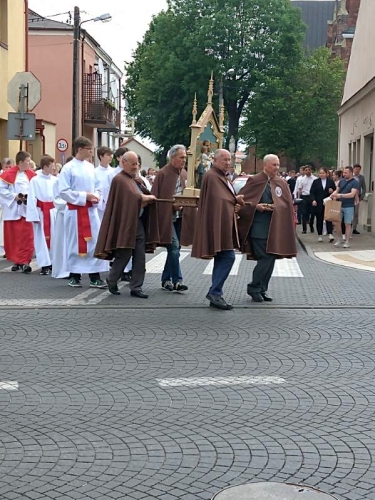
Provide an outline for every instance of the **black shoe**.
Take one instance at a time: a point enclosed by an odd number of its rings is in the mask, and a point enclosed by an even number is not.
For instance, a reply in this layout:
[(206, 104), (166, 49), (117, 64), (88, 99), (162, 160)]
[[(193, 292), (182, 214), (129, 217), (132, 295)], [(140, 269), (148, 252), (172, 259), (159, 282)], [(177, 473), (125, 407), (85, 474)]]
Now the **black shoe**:
[(169, 280), (162, 282), (162, 289), (169, 291), (173, 291), (174, 289), (174, 287), (171, 281)]
[(16, 271), (20, 270), (21, 268), (21, 266), (17, 264), (15, 264), (11, 267), (11, 271), (15, 272)]
[(265, 292), (261, 292), (261, 295), (264, 301), (268, 302), (272, 302), (274, 300)]
[(132, 277), (132, 272), (130, 271), (126, 273), (123, 273), (121, 280), (121, 281), (126, 282), (130, 282)]
[(222, 310), (229, 310), (234, 309), (232, 305), (227, 303), (223, 298), (223, 297), (216, 295), (207, 294), (206, 297), (210, 302), (210, 307), (215, 307)]
[(31, 266), (25, 264), (23, 265), (22, 266), (22, 272), (26, 274), (28, 274), (32, 272), (32, 270)]
[(108, 291), (113, 294), (116, 295), (121, 295), (121, 294), (118, 288), (117, 284), (110, 284), (107, 278), (106, 281), (106, 282), (108, 286)]
[(310, 233), (314, 233), (314, 228), (312, 227), (310, 227)]
[(263, 296), (262, 295), (260, 292), (253, 292), (249, 290), (249, 286), (247, 289), (247, 294), (251, 297), (254, 302), (263, 302), (264, 300)]
[(141, 290), (131, 290), (130, 294), (132, 297), (136, 297), (144, 299), (146, 299), (150, 296), (147, 294), (146, 294)]
[(40, 275), (49, 275), (50, 273), (50, 268), (49, 266), (47, 267), (42, 267), (41, 272), (40, 270)]
[(174, 288), (173, 289), (178, 292), (188, 291), (188, 286), (182, 283), (183, 282), (179, 282), (174, 284)]
[(352, 234), (358, 235), (361, 233), (355, 229), (355, 230), (352, 231)]
[(301, 234), (306, 234), (306, 230), (305, 230), (301, 232), (303, 233)]

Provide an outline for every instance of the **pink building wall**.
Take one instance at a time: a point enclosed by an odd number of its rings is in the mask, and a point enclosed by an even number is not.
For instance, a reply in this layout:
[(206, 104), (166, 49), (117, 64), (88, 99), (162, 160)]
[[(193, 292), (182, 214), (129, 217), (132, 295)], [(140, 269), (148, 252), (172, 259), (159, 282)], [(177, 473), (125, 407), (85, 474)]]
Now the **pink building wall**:
[[(42, 97), (41, 101), (34, 110), (37, 119), (41, 119), (56, 123), (56, 139), (67, 139), (69, 146), (65, 156), (71, 155), (72, 141), (72, 108), (73, 64), (73, 34), (64, 32), (53, 35), (29, 34), (29, 70), (41, 81), (42, 91)], [(95, 52), (86, 42), (84, 45), (85, 71), (88, 71), (89, 66), (94, 67)], [(80, 126), (80, 132), (90, 139), (94, 141), (94, 128), (84, 126), (81, 119)], [(56, 150), (45, 152), (54, 156), (61, 163), (61, 153)], [(82, 84), (79, 91), (82, 96)], [(80, 61), (82, 54), (80, 46)], [(80, 104), (80, 117), (82, 108)]]

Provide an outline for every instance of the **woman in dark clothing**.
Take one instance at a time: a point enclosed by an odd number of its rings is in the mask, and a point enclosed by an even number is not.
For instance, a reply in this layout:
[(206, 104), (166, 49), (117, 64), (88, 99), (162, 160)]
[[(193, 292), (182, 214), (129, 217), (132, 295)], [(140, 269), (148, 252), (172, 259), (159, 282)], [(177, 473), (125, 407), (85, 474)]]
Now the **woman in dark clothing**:
[[(316, 218), (316, 224), (318, 236), (318, 241), (323, 241), (322, 239), (324, 215), (324, 207), (323, 200), (329, 196), (336, 188), (335, 183), (332, 179), (328, 177), (328, 170), (325, 168), (320, 168), (319, 173), (319, 178), (314, 181), (311, 188), (310, 194), (312, 201), (312, 205)], [(326, 221), (328, 237), (330, 242), (334, 241), (334, 238), (332, 234), (333, 228), (332, 222)]]

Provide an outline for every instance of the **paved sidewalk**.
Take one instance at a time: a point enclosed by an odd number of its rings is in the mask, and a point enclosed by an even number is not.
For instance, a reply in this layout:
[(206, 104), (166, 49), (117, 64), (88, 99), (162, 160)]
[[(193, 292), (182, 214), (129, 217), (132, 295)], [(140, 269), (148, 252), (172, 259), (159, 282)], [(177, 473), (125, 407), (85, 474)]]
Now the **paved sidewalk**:
[(328, 236), (323, 236), (323, 242), (318, 242), (318, 236), (316, 230), (312, 235), (309, 231), (307, 234), (302, 234), (302, 226), (297, 226), (297, 236), (302, 246), (305, 247), (309, 254), (314, 255), (319, 259), (326, 262), (354, 269), (375, 272), (375, 235), (362, 231), (360, 235), (353, 235), (350, 241), (350, 249), (344, 249), (341, 246), (337, 248), (333, 243), (329, 243)]

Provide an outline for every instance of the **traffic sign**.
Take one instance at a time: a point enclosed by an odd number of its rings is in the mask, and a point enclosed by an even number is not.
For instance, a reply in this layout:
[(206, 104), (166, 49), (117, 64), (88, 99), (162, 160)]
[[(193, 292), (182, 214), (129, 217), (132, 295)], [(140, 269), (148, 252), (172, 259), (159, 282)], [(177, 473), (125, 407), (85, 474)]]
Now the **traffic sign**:
[(57, 141), (56, 146), (57, 150), (62, 153), (66, 151), (67, 151), (68, 147), (68, 141), (62, 138)]
[(7, 130), (7, 140), (26, 140), (31, 141), (35, 140), (36, 116), (32, 113), (8, 113)]
[(41, 84), (39, 80), (30, 72), (17, 72), (8, 84), (7, 93), (7, 101), (12, 107), (16, 112), (21, 111), (20, 106), (20, 92), (21, 86), (27, 87), (27, 109), (24, 111), (32, 111), (41, 100)]

